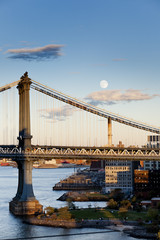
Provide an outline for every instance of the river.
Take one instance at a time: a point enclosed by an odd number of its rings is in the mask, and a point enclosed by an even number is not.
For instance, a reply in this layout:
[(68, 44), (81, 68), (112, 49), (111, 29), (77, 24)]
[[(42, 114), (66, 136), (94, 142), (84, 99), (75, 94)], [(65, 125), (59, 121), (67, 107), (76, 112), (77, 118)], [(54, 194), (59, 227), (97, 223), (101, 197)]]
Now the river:
[[(9, 212), (9, 202), (15, 195), (17, 190), (18, 178), (18, 172), (16, 168), (8, 167), (0, 167), (0, 240), (18, 240), (23, 239), (27, 240), (31, 239), (33, 240), (40, 239), (44, 240), (48, 239), (65, 240), (94, 240), (92, 239), (100, 240), (104, 239), (111, 240), (133, 240), (136, 239), (128, 236), (122, 232), (107, 232), (106, 230), (96, 229), (67, 229), (47, 227), (30, 225), (23, 223), (23, 219), (15, 216)], [(71, 168), (60, 168), (58, 169), (33, 169), (33, 182), (34, 192), (37, 199), (44, 207), (48, 206), (59, 207), (66, 205), (65, 202), (55, 200), (62, 195), (65, 191), (53, 191), (52, 188), (54, 184), (58, 182), (62, 179), (70, 175), (75, 171)], [(101, 202), (96, 203), (90, 202), (84, 203), (76, 203), (76, 206), (83, 207), (88, 207), (88, 205), (97, 206), (105, 206), (105, 202)]]

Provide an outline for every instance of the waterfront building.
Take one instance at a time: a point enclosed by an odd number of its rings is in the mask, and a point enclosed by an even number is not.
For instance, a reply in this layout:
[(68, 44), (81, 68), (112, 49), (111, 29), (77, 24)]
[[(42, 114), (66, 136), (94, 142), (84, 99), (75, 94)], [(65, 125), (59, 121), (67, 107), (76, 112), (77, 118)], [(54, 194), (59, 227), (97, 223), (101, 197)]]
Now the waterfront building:
[(123, 192), (128, 194), (132, 193), (133, 189), (133, 162), (129, 161), (122, 161), (112, 160), (110, 161), (106, 161), (105, 172), (105, 184), (106, 192), (110, 192), (115, 189), (122, 189)]

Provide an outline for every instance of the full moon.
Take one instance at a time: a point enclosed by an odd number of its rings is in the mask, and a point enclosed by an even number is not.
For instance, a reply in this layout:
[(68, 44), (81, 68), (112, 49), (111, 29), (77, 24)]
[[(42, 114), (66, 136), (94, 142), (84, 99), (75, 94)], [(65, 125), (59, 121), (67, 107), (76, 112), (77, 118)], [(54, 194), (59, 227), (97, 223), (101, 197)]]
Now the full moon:
[(101, 80), (100, 83), (100, 87), (103, 88), (107, 88), (108, 86), (108, 82), (105, 80)]

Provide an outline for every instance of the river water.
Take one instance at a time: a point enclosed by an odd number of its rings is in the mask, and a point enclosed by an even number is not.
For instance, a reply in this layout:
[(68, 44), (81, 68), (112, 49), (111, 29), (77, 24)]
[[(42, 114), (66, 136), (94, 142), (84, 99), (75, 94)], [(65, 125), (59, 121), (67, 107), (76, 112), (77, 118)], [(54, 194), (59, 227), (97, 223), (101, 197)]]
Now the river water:
[[(17, 190), (18, 178), (18, 172), (16, 168), (8, 167), (0, 167), (0, 239), (3, 240), (17, 240), (23, 239), (27, 240), (32, 239), (40, 239), (44, 240), (48, 239), (65, 240), (94, 240), (92, 239), (100, 240), (104, 239), (111, 240), (133, 240), (136, 239), (128, 236), (122, 232), (107, 232), (107, 230), (95, 229), (67, 229), (47, 227), (30, 225), (23, 223), (23, 219), (20, 218), (13, 215), (9, 212), (9, 202), (15, 195)], [(59, 207), (66, 205), (65, 202), (55, 200), (62, 195), (65, 191), (53, 191), (52, 188), (54, 184), (58, 182), (62, 179), (70, 175), (75, 171), (71, 168), (60, 168), (58, 169), (33, 169), (33, 182), (34, 192), (37, 199), (44, 207), (48, 206)], [(96, 203), (90, 202), (84, 203), (76, 203), (76, 206), (83, 207), (88, 207), (88, 205), (97, 206), (105, 206), (105, 202), (101, 202)]]

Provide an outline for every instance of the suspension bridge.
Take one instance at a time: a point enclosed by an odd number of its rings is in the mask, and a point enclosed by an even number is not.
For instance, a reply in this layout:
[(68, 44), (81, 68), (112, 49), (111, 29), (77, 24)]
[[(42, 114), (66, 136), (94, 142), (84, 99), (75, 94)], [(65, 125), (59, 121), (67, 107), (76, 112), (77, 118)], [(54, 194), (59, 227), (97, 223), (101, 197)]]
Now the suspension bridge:
[[(0, 125), (4, 127), (5, 131), (2, 130), (3, 136), (1, 140), (3, 143), (0, 147), (0, 158), (8, 158), (17, 162), (19, 174), (19, 179), (17, 193), (10, 203), (10, 210), (16, 215), (29, 215), (42, 210), (42, 206), (34, 196), (32, 184), (32, 169), (33, 161), (41, 159), (49, 160), (54, 158), (65, 159), (71, 159), (114, 160), (128, 160), (132, 161), (147, 160), (151, 160), (160, 161), (160, 149), (149, 148), (146, 146), (141, 147), (135, 146), (122, 147), (113, 145), (112, 121), (142, 131), (156, 134), (160, 134), (160, 128), (133, 120), (94, 106), (48, 87), (29, 78), (27, 71), (19, 80), (7, 85), (0, 87), (0, 93), (3, 94), (16, 86), (19, 93), (19, 103), (15, 101), (14, 96), (11, 102), (8, 101), (9, 97), (3, 99), (1, 106), (1, 112), (3, 108), (10, 110), (6, 113), (0, 113), (4, 120)], [(104, 126), (97, 128), (97, 123), (95, 119), (91, 120), (92, 116), (96, 116), (96, 118), (107, 119), (108, 129), (106, 122), (99, 121), (99, 124)], [(74, 121), (68, 122), (64, 125), (64, 118), (73, 114), (77, 115)], [(32, 103), (32, 110), (30, 110), (30, 90), (33, 90)], [(98, 133), (100, 141), (104, 136), (105, 145), (101, 142), (98, 147), (97, 141)], [(19, 128), (18, 130), (16, 114), (17, 108), (19, 112)], [(43, 95), (48, 96), (45, 100), (46, 105), (44, 108), (44, 102), (41, 100)], [(32, 139), (37, 134), (37, 143), (33, 144)], [(40, 138), (46, 140), (45, 144), (39, 144)], [(34, 121), (38, 112), (40, 115), (38, 122)], [(31, 133), (31, 117), (34, 127)], [(39, 104), (39, 111), (35, 110), (36, 104)], [(12, 126), (13, 123), (13, 129), (7, 130), (8, 125)], [(107, 137), (104, 133), (104, 127), (107, 128)], [(85, 115), (85, 119), (82, 119), (83, 112), (90, 115)], [(80, 138), (81, 144), (74, 144)], [(52, 99), (51, 103), (48, 103), (48, 98)], [(60, 103), (65, 104), (60, 109)], [(95, 131), (96, 138), (92, 136)], [(35, 130), (38, 125), (40, 130)], [(82, 145), (82, 134), (84, 139)], [(108, 137), (108, 141), (106, 145), (106, 138)], [(40, 97), (35, 94), (40, 93)], [(82, 124), (80, 120), (86, 122)], [(18, 136), (16, 141), (16, 131)], [(75, 131), (76, 126), (79, 129)], [(64, 135), (67, 131), (68, 135)], [(88, 138), (89, 133), (91, 139)], [(67, 141), (64, 143), (64, 138)], [(93, 138), (97, 140), (92, 141)], [(85, 131), (83, 134), (82, 129)], [(10, 137), (13, 141), (9, 140)], [(19, 109), (17, 106), (19, 104)], [(61, 123), (61, 125), (56, 124)]]

